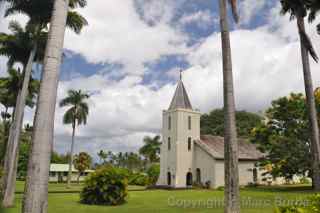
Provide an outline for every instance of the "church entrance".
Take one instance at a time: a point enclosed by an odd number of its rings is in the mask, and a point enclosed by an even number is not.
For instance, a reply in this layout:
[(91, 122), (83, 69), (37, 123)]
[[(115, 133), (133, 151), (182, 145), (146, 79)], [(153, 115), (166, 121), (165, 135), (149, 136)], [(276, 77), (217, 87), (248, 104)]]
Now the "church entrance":
[(201, 184), (201, 173), (200, 168), (197, 168), (196, 171), (196, 180), (197, 184)]
[(171, 174), (169, 171), (167, 174), (167, 185), (171, 186), (169, 185), (171, 185)]
[(190, 172), (188, 172), (186, 176), (186, 183), (187, 187), (192, 186), (192, 181), (193, 183), (192, 178), (192, 173)]

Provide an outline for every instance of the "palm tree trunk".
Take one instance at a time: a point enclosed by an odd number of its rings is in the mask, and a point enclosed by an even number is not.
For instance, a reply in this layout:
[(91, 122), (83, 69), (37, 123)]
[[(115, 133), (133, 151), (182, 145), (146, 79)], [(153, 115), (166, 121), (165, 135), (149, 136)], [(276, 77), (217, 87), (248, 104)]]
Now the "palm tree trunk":
[(18, 96), (15, 109), (13, 118), (13, 122), (11, 126), (9, 131), (9, 135), (5, 157), (4, 170), (3, 184), (4, 188), (3, 193), (3, 200), (2, 205), (5, 207), (11, 207), (14, 203), (15, 187), (17, 168), (17, 166), (19, 147), (20, 136), (22, 128), (26, 98), (28, 95), (28, 89), (32, 71), (32, 67), (36, 52), (37, 48), (36, 42), (33, 48), (30, 53), (28, 61), (24, 74), (23, 84)]
[(223, 74), (224, 96), (224, 122), (225, 128), (224, 132), (225, 156), (225, 213), (239, 213), (240, 211), (239, 182), (238, 165), (238, 150), (237, 137), (235, 115), (235, 108), (234, 91), (233, 84), (232, 63), (230, 41), (228, 21), (226, 0), (220, 0), (220, 15), (221, 35), (222, 43), (223, 65)]
[(67, 187), (70, 188), (71, 186), (72, 171), (73, 159), (74, 146), (75, 138), (75, 120), (72, 125), (73, 130), (72, 131), (72, 140), (70, 153), (69, 162), (69, 168), (67, 182)]
[[(311, 141), (312, 163), (312, 179), (314, 190), (320, 191), (320, 156), (319, 129), (317, 119), (317, 114), (313, 86), (312, 77), (310, 69), (309, 57), (308, 52), (301, 39), (300, 40), (302, 61), (304, 77), (305, 89), (306, 96), (307, 102), (307, 106), (309, 119), (309, 123), (311, 132)], [(304, 18), (297, 16), (297, 23), (299, 30), (305, 31)]]
[(48, 187), (50, 160), (53, 144), (54, 122), (55, 108), (56, 104), (57, 90), (62, 53), (67, 15), (69, 0), (55, 0), (53, 13), (52, 15), (49, 35), (45, 55), (44, 64), (37, 107), (37, 110), (34, 125), (31, 153), (29, 157), (28, 168), (25, 191), (22, 208), (22, 213), (46, 213), (48, 205)]

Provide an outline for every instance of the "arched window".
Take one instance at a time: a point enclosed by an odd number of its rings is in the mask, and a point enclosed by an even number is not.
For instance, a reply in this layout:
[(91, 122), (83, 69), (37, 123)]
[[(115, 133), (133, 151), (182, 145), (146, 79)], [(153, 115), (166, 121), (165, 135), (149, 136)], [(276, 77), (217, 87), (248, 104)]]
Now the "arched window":
[(168, 137), (168, 150), (172, 149), (171, 148), (171, 139), (172, 138)]
[(257, 168), (254, 168), (253, 171), (253, 182), (256, 183), (257, 183), (258, 179), (258, 175)]
[(188, 151), (191, 151), (192, 145), (192, 140), (190, 136), (188, 139)]
[(191, 116), (188, 116), (188, 129), (191, 130)]

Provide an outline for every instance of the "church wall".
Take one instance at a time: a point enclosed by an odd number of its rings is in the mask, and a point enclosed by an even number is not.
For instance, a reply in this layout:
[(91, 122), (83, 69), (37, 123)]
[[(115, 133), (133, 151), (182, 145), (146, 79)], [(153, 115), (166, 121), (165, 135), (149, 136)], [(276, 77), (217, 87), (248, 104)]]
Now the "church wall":
[[(253, 174), (253, 170), (255, 167), (255, 161), (239, 161), (239, 166), (238, 164), (239, 172), (239, 184), (243, 186), (252, 183), (254, 183)], [(215, 166), (215, 172), (216, 170), (215, 177), (215, 185), (214, 187), (224, 186), (224, 161), (222, 160), (217, 160)], [(258, 177), (259, 179), (259, 175), (258, 173)]]
[(193, 171), (194, 181), (196, 181), (197, 171), (198, 167), (200, 170), (200, 176), (201, 182), (203, 185), (206, 184), (207, 180), (211, 182), (210, 187), (213, 188), (214, 188), (214, 179), (215, 173), (214, 175), (215, 169), (215, 161), (208, 153), (204, 151), (197, 145), (195, 145), (194, 156), (194, 166)]

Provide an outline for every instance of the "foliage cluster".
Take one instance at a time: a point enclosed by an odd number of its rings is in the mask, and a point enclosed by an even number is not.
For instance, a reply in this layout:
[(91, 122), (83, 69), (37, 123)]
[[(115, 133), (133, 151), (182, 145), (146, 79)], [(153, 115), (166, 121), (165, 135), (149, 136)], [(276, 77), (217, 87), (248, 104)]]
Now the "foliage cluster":
[(266, 154), (266, 158), (262, 160), (261, 165), (267, 169), (268, 173), (275, 177), (281, 176), (291, 180), (294, 175), (311, 175), (310, 131), (309, 128), (305, 97), (301, 94), (291, 94), (290, 96), (277, 99), (272, 102), (272, 106), (266, 111), (266, 123), (259, 126), (252, 131), (252, 142), (258, 144), (259, 149)]
[(126, 198), (128, 194), (128, 185), (127, 172), (123, 169), (110, 166), (105, 166), (98, 169), (93, 173), (86, 179), (84, 187), (80, 194), (80, 202), (85, 204), (96, 205), (118, 205), (122, 204), (126, 202)]
[(158, 164), (153, 164), (153, 165), (149, 167), (147, 171), (148, 179), (148, 185), (154, 186), (156, 183), (159, 177), (160, 173), (160, 165)]
[[(201, 134), (204, 135), (210, 134), (211, 135), (224, 136), (224, 113), (223, 109), (216, 109), (207, 114), (203, 114), (201, 117), (200, 123), (201, 129)], [(244, 111), (237, 111), (236, 113), (237, 131), (239, 137), (243, 137), (247, 138), (250, 136), (252, 129), (261, 124), (262, 122), (262, 117), (256, 114)]]

